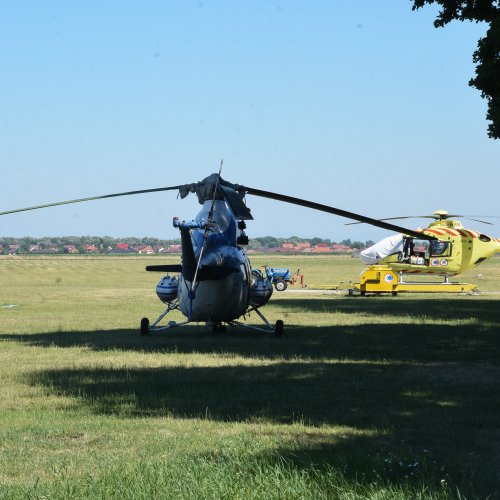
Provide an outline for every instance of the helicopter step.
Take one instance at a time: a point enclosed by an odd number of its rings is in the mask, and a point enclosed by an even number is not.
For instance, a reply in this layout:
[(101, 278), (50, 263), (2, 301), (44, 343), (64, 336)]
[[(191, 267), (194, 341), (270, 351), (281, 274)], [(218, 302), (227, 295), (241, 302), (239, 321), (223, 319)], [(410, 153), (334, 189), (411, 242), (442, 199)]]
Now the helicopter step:
[(349, 295), (365, 295), (369, 293), (377, 294), (388, 293), (395, 295), (399, 293), (465, 293), (474, 295), (479, 293), (477, 285), (467, 283), (451, 282), (447, 279), (443, 282), (439, 283), (435, 282), (407, 282), (402, 280), (389, 266), (381, 265), (373, 265), (368, 268), (361, 274), (360, 283), (356, 283), (349, 290)]

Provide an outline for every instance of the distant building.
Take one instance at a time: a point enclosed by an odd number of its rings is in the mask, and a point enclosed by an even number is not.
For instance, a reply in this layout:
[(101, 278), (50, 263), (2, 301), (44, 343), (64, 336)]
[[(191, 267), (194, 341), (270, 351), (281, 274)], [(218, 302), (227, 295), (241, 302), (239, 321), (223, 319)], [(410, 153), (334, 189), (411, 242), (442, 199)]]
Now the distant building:
[(304, 251), (311, 248), (311, 244), (308, 242), (304, 242), (302, 243), (298, 243), (295, 245), (295, 249), (298, 251)]
[(83, 246), (85, 252), (88, 253), (97, 253), (99, 248), (92, 244), (87, 244)]
[(9, 252), (8, 250), (9, 255), (14, 255), (19, 253), (20, 251), (20, 245), (18, 244), (11, 244), (7, 247), (9, 247)]
[(311, 254), (312, 253), (333, 253), (333, 251), (331, 247), (330, 247), (326, 244), (321, 243), (310, 249)]
[(115, 247), (110, 250), (109, 249), (109, 253), (118, 254), (128, 254), (137, 253), (137, 251), (135, 248), (131, 247), (129, 243), (119, 243), (115, 245)]
[(72, 244), (67, 244), (63, 246), (65, 250), (68, 254), (76, 254), (80, 253), (76, 246)]
[(261, 247), (257, 250), (261, 253), (278, 253), (282, 252), (282, 251), (281, 247)]
[(346, 245), (340, 244), (333, 244), (332, 247), (332, 251), (335, 253), (351, 253), (355, 250), (350, 247)]
[(57, 246), (51, 245), (52, 246), (42, 247), (41, 247), (38, 253), (51, 254), (53, 254), (60, 253), (59, 249)]
[(180, 244), (172, 244), (168, 246), (168, 248), (163, 252), (166, 253), (181, 253), (182, 249)]
[(138, 253), (141, 254), (155, 254), (155, 250), (150, 246), (143, 246), (138, 249)]

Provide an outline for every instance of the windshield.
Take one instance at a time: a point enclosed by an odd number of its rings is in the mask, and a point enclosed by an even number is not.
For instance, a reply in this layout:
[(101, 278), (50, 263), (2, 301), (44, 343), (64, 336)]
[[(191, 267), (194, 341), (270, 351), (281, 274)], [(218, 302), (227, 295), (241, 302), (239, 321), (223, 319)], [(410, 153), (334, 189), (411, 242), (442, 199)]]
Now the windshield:
[(431, 242), (431, 255), (436, 256), (448, 254), (450, 247), (450, 242), (446, 242), (438, 240), (435, 240)]
[(415, 239), (413, 242), (413, 254), (421, 254), (421, 256), (428, 255), (429, 253), (430, 242), (427, 240), (421, 240)]

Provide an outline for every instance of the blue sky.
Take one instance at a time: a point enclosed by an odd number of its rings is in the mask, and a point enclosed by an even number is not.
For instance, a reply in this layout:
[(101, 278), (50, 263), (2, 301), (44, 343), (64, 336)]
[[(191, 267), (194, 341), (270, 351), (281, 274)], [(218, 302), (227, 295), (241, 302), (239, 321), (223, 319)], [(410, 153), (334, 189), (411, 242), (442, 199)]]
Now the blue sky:
[[(224, 157), (223, 177), (232, 182), (309, 199), (374, 217), (431, 213), (437, 209), (473, 215), (500, 215), (496, 193), (500, 174), (500, 142), (487, 139), (486, 104), (468, 82), (474, 73), (472, 54), (485, 25), (455, 22), (442, 29), (434, 29), (435, 8), (412, 12), (410, 1), (216, 1), (32, 1), (5, 2), (0, 20), (0, 211), (67, 199), (198, 181), (216, 170)], [(171, 225), (171, 217), (193, 218), (199, 207), (194, 199), (178, 201), (174, 192), (93, 202), (1, 217), (0, 236), (91, 235), (178, 237)], [(249, 236), (275, 235), (364, 240), (386, 237), (386, 231), (365, 226), (345, 226), (345, 219), (275, 202), (247, 197), (256, 221), (247, 224)], [(416, 227), (424, 221), (412, 221), (408, 227)]]

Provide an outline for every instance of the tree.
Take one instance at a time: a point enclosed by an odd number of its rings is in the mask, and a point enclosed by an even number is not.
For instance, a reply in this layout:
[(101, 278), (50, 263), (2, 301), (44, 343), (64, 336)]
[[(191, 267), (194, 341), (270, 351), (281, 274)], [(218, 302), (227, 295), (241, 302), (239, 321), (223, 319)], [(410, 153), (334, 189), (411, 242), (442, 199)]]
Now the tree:
[(270, 236), (267, 236), (263, 237), (259, 237), (258, 240), (262, 245), (263, 246), (269, 248), (273, 247), (277, 247), (281, 245), (281, 241), (277, 238)]
[(435, 27), (442, 27), (453, 20), (483, 22), (489, 23), (489, 27), (484, 38), (478, 40), (478, 47), (473, 56), (473, 60), (476, 65), (476, 77), (469, 80), (469, 85), (474, 87), (480, 91), (482, 97), (488, 101), (488, 108), (486, 118), (492, 122), (488, 126), (488, 137), (496, 139), (500, 139), (500, 0), (413, 0), (413, 10), (417, 10), (427, 4), (438, 3), (441, 9), (434, 23)]

